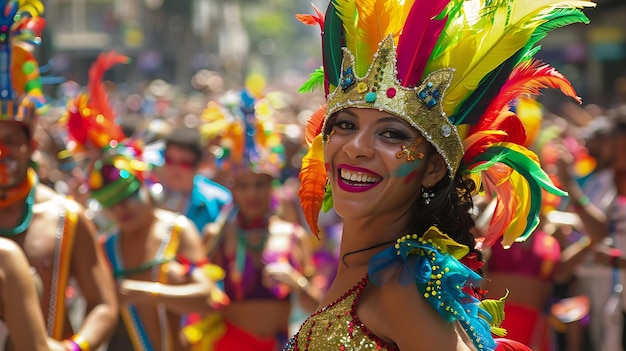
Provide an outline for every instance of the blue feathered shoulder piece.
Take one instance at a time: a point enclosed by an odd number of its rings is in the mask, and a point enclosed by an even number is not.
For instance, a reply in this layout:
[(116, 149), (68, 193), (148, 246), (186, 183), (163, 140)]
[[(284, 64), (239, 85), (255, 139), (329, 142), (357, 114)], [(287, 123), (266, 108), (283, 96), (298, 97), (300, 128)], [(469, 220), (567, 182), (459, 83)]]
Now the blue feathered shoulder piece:
[(483, 307), (478, 299), (466, 291), (478, 286), (481, 276), (458, 260), (468, 254), (469, 250), (467, 246), (458, 243), (442, 232), (436, 227), (432, 225), (421, 237), (416, 234), (404, 236), (397, 241), (396, 245), (380, 252), (371, 259), (369, 267), (369, 274), (371, 282), (381, 287), (397, 274), (402, 285), (416, 284), (419, 291), (434, 309), (448, 322), (459, 322), (467, 333), (478, 350), (495, 350), (497, 345), (491, 333), (494, 320), (491, 314)]

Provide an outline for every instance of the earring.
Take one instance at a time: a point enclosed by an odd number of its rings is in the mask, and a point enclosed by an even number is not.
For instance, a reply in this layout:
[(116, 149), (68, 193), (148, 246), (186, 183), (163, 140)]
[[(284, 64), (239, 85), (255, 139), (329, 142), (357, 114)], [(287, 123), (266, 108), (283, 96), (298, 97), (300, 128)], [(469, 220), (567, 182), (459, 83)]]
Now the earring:
[(422, 191), (422, 196), (425, 205), (429, 205), (432, 199), (434, 198), (435, 194), (431, 188), (423, 188)]

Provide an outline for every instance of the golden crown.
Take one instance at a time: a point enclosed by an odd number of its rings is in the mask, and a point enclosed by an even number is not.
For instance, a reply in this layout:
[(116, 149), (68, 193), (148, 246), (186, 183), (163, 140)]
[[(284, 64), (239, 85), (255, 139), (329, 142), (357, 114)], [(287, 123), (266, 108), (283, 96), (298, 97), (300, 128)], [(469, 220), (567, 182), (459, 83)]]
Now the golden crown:
[(407, 88), (401, 85), (397, 78), (396, 61), (396, 51), (393, 36), (389, 35), (381, 41), (365, 77), (358, 77), (355, 73), (355, 60), (353, 55), (347, 48), (343, 48), (343, 58), (339, 86), (328, 95), (328, 103), (322, 131), (326, 129), (326, 124), (330, 116), (336, 112), (350, 107), (378, 109), (399, 116), (416, 129), (431, 143), (444, 159), (449, 170), (449, 177), (453, 178), (463, 156), (464, 148), (456, 126), (448, 120), (441, 104), (445, 92), (453, 78), (454, 69), (450, 68), (437, 70), (429, 74), (419, 86)]

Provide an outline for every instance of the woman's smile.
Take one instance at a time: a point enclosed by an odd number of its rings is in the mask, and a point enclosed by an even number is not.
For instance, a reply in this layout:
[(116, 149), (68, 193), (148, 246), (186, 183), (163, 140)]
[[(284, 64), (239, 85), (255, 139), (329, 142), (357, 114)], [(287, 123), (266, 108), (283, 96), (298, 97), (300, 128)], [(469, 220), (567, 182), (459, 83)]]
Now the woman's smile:
[(383, 177), (370, 170), (364, 168), (341, 164), (338, 167), (340, 177), (339, 178), (338, 184), (341, 189), (348, 192), (362, 192), (371, 189), (377, 185), (382, 181)]

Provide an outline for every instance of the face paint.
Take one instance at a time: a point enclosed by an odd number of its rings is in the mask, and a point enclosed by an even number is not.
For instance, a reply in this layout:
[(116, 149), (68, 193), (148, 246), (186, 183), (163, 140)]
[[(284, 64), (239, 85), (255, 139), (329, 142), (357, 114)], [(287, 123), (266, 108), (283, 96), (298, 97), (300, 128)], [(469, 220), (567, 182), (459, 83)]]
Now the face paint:
[(404, 178), (405, 185), (409, 183), (419, 175), (420, 169), (422, 162), (412, 162), (412, 163), (400, 165), (398, 169), (393, 172), (393, 176), (399, 178)]
[(411, 145), (407, 146), (403, 144), (401, 146), (401, 151), (396, 153), (396, 158), (400, 159), (406, 156), (408, 162), (412, 162), (418, 159), (423, 159), (425, 155), (421, 152), (416, 151), (419, 145), (422, 143), (423, 139), (419, 136)]
[(329, 143), (331, 138), (335, 133), (335, 129), (334, 128), (330, 131), (331, 132), (323, 137), (323, 142), (324, 144), (328, 144)]

